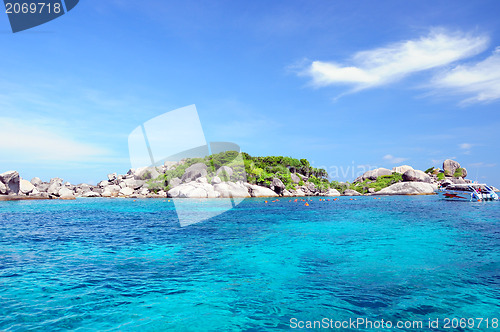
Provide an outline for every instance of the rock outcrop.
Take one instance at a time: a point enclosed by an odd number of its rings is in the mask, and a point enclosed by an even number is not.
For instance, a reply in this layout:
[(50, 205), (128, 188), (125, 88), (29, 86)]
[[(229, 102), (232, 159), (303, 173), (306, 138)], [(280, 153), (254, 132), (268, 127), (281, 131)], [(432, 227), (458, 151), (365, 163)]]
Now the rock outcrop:
[(137, 180), (130, 178), (131, 179), (126, 179), (122, 182), (128, 187), (134, 190), (136, 190), (142, 187), (146, 182), (147, 181), (141, 180)]
[(134, 171), (133, 172), (134, 179), (139, 180), (146, 180), (153, 179), (157, 178), (160, 174), (156, 168), (157, 167), (141, 167), (143, 168), (139, 168)]
[(1, 182), (0, 183), (0, 195), (7, 195), (8, 191), (7, 186)]
[(37, 177), (34, 177), (30, 182), (36, 187), (42, 184), (43, 183), (41, 179)]
[(119, 194), (122, 196), (129, 196), (133, 194), (134, 192), (134, 190), (132, 188), (128, 187), (124, 187), (119, 190)]
[(308, 176), (303, 175), (299, 173), (295, 173), (295, 175), (297, 175), (303, 182), (307, 182), (309, 178)]
[(217, 184), (221, 183), (223, 181), (217, 176), (216, 176), (212, 178), (211, 183), (212, 184), (214, 185)]
[(301, 180), (299, 176), (298, 177), (295, 173), (291, 173), (290, 175), (291, 177), (292, 183), (297, 184), (299, 184), (300, 180)]
[(213, 186), (207, 183), (196, 181), (191, 181), (191, 182), (179, 185), (172, 189), (168, 190), (168, 196), (174, 198), (218, 198), (220, 195), (220, 193), (216, 192)]
[(449, 178), (448, 180), (454, 184), (465, 184), (468, 182), (462, 178)]
[(93, 198), (100, 197), (102, 196), (98, 193), (92, 191), (88, 191), (90, 192), (87, 192), (81, 195), (81, 197), (88, 198)]
[(415, 170), (411, 169), (413, 170), (408, 170), (402, 175), (403, 181), (408, 182), (422, 182), (431, 183), (431, 178), (429, 175), (422, 171), (419, 170)]
[(272, 182), (271, 183), (271, 189), (279, 195), (281, 195), (285, 189), (285, 186), (281, 180), (277, 178), (273, 178)]
[(414, 170), (413, 167), (407, 165), (403, 165), (401, 166), (393, 167), (392, 172), (403, 174), (407, 171), (410, 170)]
[(222, 166), (217, 170), (216, 175), (218, 176), (225, 181), (228, 181), (233, 174), (233, 169), (230, 167), (226, 166)]
[(3, 183), (4, 187), (6, 188), (5, 190), (8, 195), (16, 195), (19, 193), (20, 189), (20, 177), (18, 172), (16, 171), (10, 171), (0, 174), (0, 182)]
[(208, 174), (207, 171), (207, 166), (203, 163), (196, 163), (187, 168), (181, 179), (183, 183), (184, 182), (187, 182), (195, 180), (200, 177), (204, 177)]
[(306, 194), (302, 189), (298, 189), (294, 191), (293, 192), (294, 196), (298, 197), (302, 197), (306, 196)]
[(392, 185), (377, 192), (373, 195), (414, 195), (433, 194), (436, 189), (437, 191), (437, 186), (429, 183), (419, 182), (401, 182)]
[(244, 198), (251, 197), (249, 193), (248, 189), (244, 184), (240, 182), (236, 183), (232, 182), (222, 182), (222, 183), (214, 185), (214, 189), (220, 194), (220, 197), (225, 198), (236, 197), (240, 198)]
[(341, 196), (340, 192), (338, 190), (330, 188), (325, 194), (325, 196)]
[(348, 189), (344, 191), (344, 196), (360, 196), (363, 195), (358, 192), (354, 190)]
[(256, 185), (251, 185), (253, 184), (246, 183), (245, 186), (247, 187), (251, 197), (277, 197), (278, 195), (272, 190), (268, 188)]
[(379, 177), (381, 176), (392, 175), (393, 172), (391, 170), (384, 168), (380, 168), (372, 170), (366, 172), (361, 176), (357, 178), (354, 182), (362, 182), (367, 179), (371, 180), (375, 180)]
[(23, 194), (27, 195), (31, 193), (35, 188), (35, 186), (30, 182), (26, 180), (22, 179), (20, 181), (20, 192)]
[(73, 191), (65, 187), (61, 187), (58, 192), (57, 195), (61, 199), (67, 200), (71, 200), (75, 199), (75, 196)]
[(303, 187), (306, 193), (313, 194), (319, 193), (318, 192), (318, 190), (315, 184), (310, 182), (308, 182), (305, 187), (305, 188)]
[(448, 159), (443, 162), (443, 170), (445, 171), (445, 175), (449, 176), (453, 176), (457, 169), (461, 167), (459, 163), (456, 161), (449, 159)]
[(59, 178), (52, 178), (49, 183), (49, 185), (47, 189), (47, 193), (50, 195), (56, 196), (60, 196), (59, 192), (60, 190), (63, 186), (63, 180)]
[(169, 181), (169, 184), (172, 189), (173, 188), (180, 185), (181, 183), (182, 185), (182, 180), (178, 178), (174, 178)]

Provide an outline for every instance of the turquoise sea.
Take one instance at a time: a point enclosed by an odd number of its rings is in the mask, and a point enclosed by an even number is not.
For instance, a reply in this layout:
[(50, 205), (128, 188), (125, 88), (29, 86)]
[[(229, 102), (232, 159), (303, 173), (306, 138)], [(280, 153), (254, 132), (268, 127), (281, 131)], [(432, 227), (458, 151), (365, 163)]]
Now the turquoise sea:
[[(500, 314), (500, 204), (496, 202), (473, 203), (440, 201), (436, 196), (360, 198), (354, 200), (342, 197), (335, 201), (321, 201), (315, 196), (307, 207), (303, 202), (286, 199), (265, 203), (265, 199), (248, 199), (233, 209), (207, 221), (180, 228), (173, 203), (166, 200), (94, 199), (0, 202), (0, 331), (61, 331), (249, 331), (294, 330), (300, 322), (319, 321), (325, 318), (340, 322), (361, 318), (373, 321), (422, 321), (425, 331), (429, 320), (439, 319), (439, 327), (433, 330), (497, 331)], [(445, 318), (483, 318), (483, 326), (474, 325), (445, 329)], [(191, 200), (192, 208), (211, 208), (206, 202)], [(367, 326), (350, 327), (344, 331), (372, 330)], [(395, 326), (383, 330), (399, 330)]]

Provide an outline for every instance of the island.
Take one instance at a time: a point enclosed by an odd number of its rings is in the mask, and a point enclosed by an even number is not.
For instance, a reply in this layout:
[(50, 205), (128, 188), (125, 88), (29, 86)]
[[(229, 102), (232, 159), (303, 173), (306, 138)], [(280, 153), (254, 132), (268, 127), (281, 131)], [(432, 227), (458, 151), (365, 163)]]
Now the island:
[(405, 165), (395, 167), (391, 169), (379, 168), (367, 171), (352, 182), (331, 181), (326, 170), (312, 167), (308, 160), (279, 156), (253, 157), (248, 154), (234, 151), (227, 151), (201, 158), (187, 158), (177, 161), (165, 161), (163, 165), (131, 169), (125, 174), (109, 173), (106, 179), (94, 185), (84, 183), (76, 185), (64, 181), (60, 178), (53, 178), (47, 183), (36, 177), (30, 181), (23, 179), (17, 171), (10, 171), (0, 174), (0, 200), (39, 199), (59, 199), (72, 200), (78, 197), (89, 198), (103, 197), (110, 198), (177, 198), (280, 197), (328, 196), (395, 195), (433, 195), (440, 185), (473, 183), (467, 177), (467, 170), (456, 161), (448, 159), (443, 162), (442, 168), (431, 167), (424, 171)]

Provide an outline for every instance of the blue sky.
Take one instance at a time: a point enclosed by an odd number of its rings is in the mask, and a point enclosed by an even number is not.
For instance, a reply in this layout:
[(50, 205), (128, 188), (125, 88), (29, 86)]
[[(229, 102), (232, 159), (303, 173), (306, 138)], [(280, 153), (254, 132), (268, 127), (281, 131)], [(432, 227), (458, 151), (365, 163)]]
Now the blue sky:
[(387, 167), (408, 164), (420, 169), (441, 165), (445, 158), (454, 158), (468, 169), (470, 178), (500, 186), (498, 141), (500, 94), (500, 3), (495, 1), (184, 1), (144, 0), (140, 2), (123, 0), (86, 0), (60, 18), (28, 31), (12, 34), (6, 14), (0, 20), (2, 59), (0, 66), (0, 167), (2, 171), (16, 169), (27, 179), (38, 176), (45, 180), (58, 175), (73, 183), (99, 181), (111, 172), (125, 173), (130, 167), (126, 137), (138, 125), (165, 112), (196, 103), (207, 141), (234, 141), (252, 155), (284, 155), (309, 159), (317, 167), (325, 167), (337, 180), (353, 180), (364, 167)]

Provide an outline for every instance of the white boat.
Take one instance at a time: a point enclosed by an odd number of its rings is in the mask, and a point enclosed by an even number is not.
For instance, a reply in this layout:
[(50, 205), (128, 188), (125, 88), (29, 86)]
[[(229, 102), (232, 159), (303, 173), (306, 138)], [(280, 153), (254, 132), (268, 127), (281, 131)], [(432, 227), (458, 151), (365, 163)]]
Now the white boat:
[(452, 184), (445, 187), (440, 188), (436, 191), (440, 197), (447, 200), (470, 201), (490, 201), (499, 200), (498, 194), (494, 191), (492, 187), (488, 186), (485, 184)]

